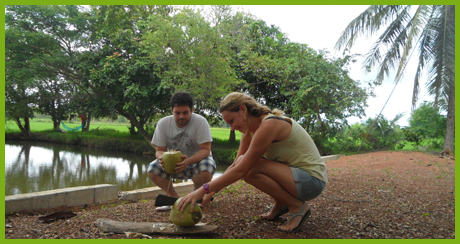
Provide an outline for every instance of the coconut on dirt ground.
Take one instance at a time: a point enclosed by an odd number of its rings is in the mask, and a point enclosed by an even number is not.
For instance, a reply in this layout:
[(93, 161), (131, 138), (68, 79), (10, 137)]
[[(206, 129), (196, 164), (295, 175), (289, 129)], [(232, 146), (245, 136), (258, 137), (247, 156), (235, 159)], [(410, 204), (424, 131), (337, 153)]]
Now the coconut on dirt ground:
[(203, 214), (201, 208), (196, 203), (194, 206), (193, 212), (191, 212), (191, 203), (189, 203), (186, 207), (184, 211), (182, 211), (178, 210), (177, 206), (180, 201), (181, 201), (182, 197), (177, 200), (176, 201), (172, 207), (170, 214), (170, 221), (176, 225), (181, 226), (193, 226), (199, 222), (202, 218)]

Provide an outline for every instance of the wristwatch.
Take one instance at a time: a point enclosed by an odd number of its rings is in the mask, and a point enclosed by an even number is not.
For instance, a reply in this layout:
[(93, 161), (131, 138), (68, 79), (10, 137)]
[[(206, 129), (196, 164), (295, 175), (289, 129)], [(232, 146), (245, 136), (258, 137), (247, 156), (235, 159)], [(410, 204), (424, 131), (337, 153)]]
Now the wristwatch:
[(210, 193), (209, 188), (209, 186), (206, 182), (205, 185), (204, 183), (202, 187), (204, 191), (208, 194)]

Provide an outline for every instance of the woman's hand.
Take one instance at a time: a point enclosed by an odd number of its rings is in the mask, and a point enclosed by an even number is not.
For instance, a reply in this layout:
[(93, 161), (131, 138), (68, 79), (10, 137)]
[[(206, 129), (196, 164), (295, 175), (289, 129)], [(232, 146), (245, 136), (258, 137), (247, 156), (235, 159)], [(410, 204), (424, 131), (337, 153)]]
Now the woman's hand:
[(214, 192), (210, 192), (212, 193), (206, 194), (204, 195), (203, 200), (201, 204), (203, 206), (204, 206), (210, 203), (211, 201), (211, 199), (214, 194)]
[[(204, 194), (205, 196), (205, 192), (201, 187), (196, 190), (183, 197), (179, 203), (178, 203), (177, 207), (180, 211), (184, 211), (186, 206), (190, 203), (192, 203), (192, 206), (193, 206), (197, 203), (196, 202), (203, 198)], [(191, 212), (193, 212), (193, 207), (191, 207)], [(210, 199), (210, 197), (208, 200), (209, 203)], [(204, 204), (205, 200), (205, 198), (203, 201)], [(210, 195), (212, 194), (208, 194), (206, 195)]]

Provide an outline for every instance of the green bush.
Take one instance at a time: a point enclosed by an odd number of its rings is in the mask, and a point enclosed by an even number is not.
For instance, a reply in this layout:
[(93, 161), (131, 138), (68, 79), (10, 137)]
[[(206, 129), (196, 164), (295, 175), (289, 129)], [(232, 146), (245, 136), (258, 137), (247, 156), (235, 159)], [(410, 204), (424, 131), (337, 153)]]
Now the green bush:
[(127, 121), (125, 117), (123, 116), (118, 116), (118, 118), (117, 122), (122, 123), (127, 123)]
[(236, 141), (232, 143), (227, 140), (222, 139), (213, 137), (212, 148), (212, 153), (213, 157), (216, 162), (216, 163), (224, 165), (230, 165), (234, 160), (236, 156), (239, 146), (239, 140), (236, 140)]
[(423, 138), (431, 138), (444, 137), (446, 130), (446, 123), (447, 119), (445, 115), (440, 115), (440, 109), (435, 110), (433, 102), (424, 101), (416, 110), (414, 110), (409, 119), (410, 128), (414, 133), (418, 133)]
[(363, 143), (362, 147), (361, 145), (362, 139), (360, 138), (346, 137), (342, 134), (340, 134), (335, 138), (331, 138), (327, 140), (324, 144), (324, 156), (328, 155), (343, 154), (352, 154), (358, 152), (358, 150), (363, 151), (368, 151), (372, 150), (372, 147), (367, 143)]
[(424, 139), (420, 142), (420, 146), (423, 148), (428, 148), (428, 150), (442, 151), (444, 143), (444, 138), (442, 137), (439, 138), (430, 138)]
[(412, 151), (419, 151), (419, 149), (418, 145), (414, 142), (405, 141), (401, 141), (396, 147), (395, 149), (397, 150)]
[(408, 128), (404, 128), (402, 129), (405, 139), (410, 142), (413, 142), (417, 145), (419, 145), (421, 141), (422, 137), (422, 134), (419, 132), (414, 132), (412, 129)]
[(212, 154), (216, 164), (227, 165), (228, 165), (232, 164), (235, 159), (237, 152), (238, 151), (234, 149), (230, 149), (219, 148), (215, 149), (212, 149)]

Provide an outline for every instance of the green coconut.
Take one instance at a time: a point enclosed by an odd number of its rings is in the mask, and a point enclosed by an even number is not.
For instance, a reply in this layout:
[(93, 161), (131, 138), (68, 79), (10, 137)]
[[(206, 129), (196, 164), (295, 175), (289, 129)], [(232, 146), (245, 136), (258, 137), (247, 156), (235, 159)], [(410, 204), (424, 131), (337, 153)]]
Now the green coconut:
[(176, 164), (182, 162), (182, 155), (181, 151), (177, 151), (171, 150), (171, 151), (162, 153), (162, 157), (164, 170), (169, 174), (176, 174), (175, 170), (176, 166)]
[(179, 226), (193, 226), (198, 223), (202, 218), (202, 211), (198, 204), (195, 204), (193, 211), (193, 212), (190, 211), (191, 207), (191, 203), (189, 203), (186, 207), (184, 211), (182, 211), (178, 210), (177, 206), (180, 201), (181, 201), (182, 197), (175, 202), (171, 209), (170, 216), (170, 221), (176, 225)]

